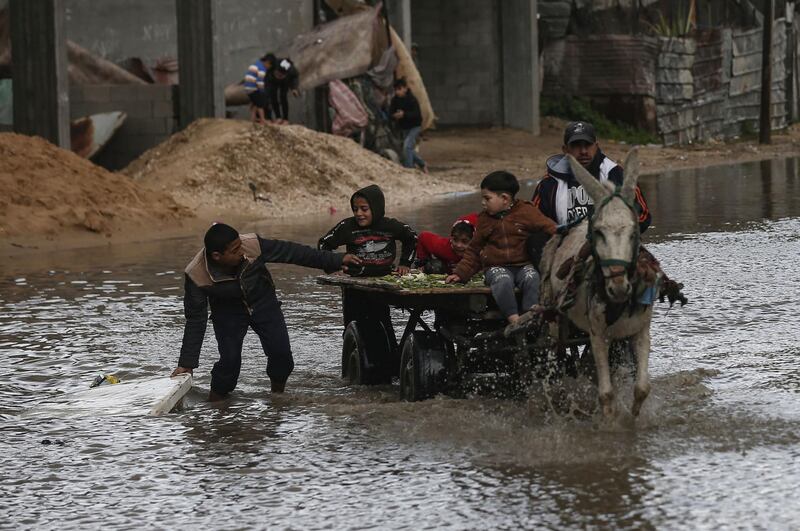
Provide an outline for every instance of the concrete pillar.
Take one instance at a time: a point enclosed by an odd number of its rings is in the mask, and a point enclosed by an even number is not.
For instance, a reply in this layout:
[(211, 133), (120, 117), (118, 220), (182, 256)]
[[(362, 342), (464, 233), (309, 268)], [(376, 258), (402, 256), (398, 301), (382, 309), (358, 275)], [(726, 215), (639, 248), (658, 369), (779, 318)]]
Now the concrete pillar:
[(217, 23), (218, 0), (176, 0), (179, 73), (180, 78), (179, 95), (179, 124), (182, 129), (198, 118), (207, 117), (225, 117), (224, 87), (220, 67), (219, 38)]
[(69, 96), (64, 11), (63, 0), (10, 0), (11, 45), (12, 49), (13, 105), (14, 132), (30, 135), (38, 135), (63, 148), (70, 149)]
[(539, 88), (538, 76), (539, 74), (537, 0), (503, 0), (499, 2), (500, 12), (502, 68), (503, 103), (503, 125), (527, 130), (538, 135), (540, 131)]
[(387, 6), (389, 13), (390, 22), (401, 38), (406, 47), (410, 53), (412, 40), (411, 5), (411, 0), (387, 0)]

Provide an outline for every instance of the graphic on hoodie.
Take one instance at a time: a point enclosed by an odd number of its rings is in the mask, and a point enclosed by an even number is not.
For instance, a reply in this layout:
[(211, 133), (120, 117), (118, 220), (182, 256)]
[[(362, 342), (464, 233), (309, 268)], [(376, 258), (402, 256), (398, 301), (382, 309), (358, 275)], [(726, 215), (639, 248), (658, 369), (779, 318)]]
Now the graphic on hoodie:
[[(532, 199), (533, 203), (546, 215), (560, 225), (569, 224), (593, 214), (594, 203), (582, 185), (574, 178), (567, 158), (563, 155), (554, 155), (547, 160), (547, 174), (537, 186)], [(623, 181), (623, 169), (599, 150), (587, 170), (601, 182), (610, 181), (616, 185), (621, 185)], [(651, 224), (651, 216), (641, 191), (637, 185), (636, 190), (636, 203), (640, 232), (644, 232)]]
[(352, 276), (382, 276), (390, 273), (397, 254), (396, 240), (402, 243), (399, 265), (410, 266), (416, 246), (417, 235), (406, 223), (385, 216), (385, 200), (382, 190), (376, 185), (371, 185), (357, 191), (350, 199), (351, 207), (356, 197), (363, 197), (369, 203), (373, 218), (369, 227), (359, 227), (354, 217), (345, 218), (318, 241), (318, 248), (322, 250), (334, 250), (345, 244), (348, 253), (353, 254), (362, 259), (362, 268), (348, 271)]

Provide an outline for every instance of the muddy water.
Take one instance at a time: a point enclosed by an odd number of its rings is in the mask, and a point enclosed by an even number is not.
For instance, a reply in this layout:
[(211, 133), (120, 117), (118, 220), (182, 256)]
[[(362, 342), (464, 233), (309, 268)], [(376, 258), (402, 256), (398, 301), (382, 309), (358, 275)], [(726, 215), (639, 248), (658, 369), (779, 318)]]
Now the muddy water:
[[(297, 364), (287, 395), (269, 396), (260, 346), (252, 334), (246, 338), (244, 369), (235, 397), (220, 407), (203, 402), (216, 349), (210, 327), (186, 410), (159, 418), (124, 416), (30, 419), (24, 413), (45, 401), (86, 386), (98, 372), (113, 372), (126, 380), (168, 373), (175, 364), (182, 332), (181, 269), (198, 244), (192, 239), (35, 256), (0, 265), (0, 527), (68, 529), (108, 524), (114, 528), (547, 528), (796, 528), (800, 513), (796, 490), (800, 480), (800, 346), (797, 260), (800, 253), (800, 185), (796, 160), (642, 178), (656, 221), (644, 240), (672, 275), (686, 283), (691, 305), (681, 309), (659, 305), (654, 321), (652, 363), (653, 392), (637, 422), (624, 415), (608, 426), (593, 416), (570, 417), (547, 400), (553, 392), (534, 387), (527, 401), (509, 401), (482, 395), (459, 400), (442, 397), (413, 405), (397, 401), (397, 387), (347, 388), (339, 379), (340, 309), (337, 291), (316, 285), (311, 270), (275, 265)], [(476, 196), (458, 196), (426, 209), (396, 213), (415, 225), (444, 231), (454, 217), (477, 206)], [(273, 223), (257, 227), (261, 233), (312, 242), (337, 219), (318, 218), (293, 226)], [(563, 389), (575, 405), (591, 413), (596, 398), (588, 381), (568, 381)], [(631, 383), (620, 376), (620, 407), (630, 404)]]

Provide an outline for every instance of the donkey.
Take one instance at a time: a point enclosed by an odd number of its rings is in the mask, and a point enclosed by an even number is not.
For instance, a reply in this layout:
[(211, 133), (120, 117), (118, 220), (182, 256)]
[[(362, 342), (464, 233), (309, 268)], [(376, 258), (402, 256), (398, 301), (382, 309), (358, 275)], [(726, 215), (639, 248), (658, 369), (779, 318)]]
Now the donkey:
[(572, 306), (560, 311), (578, 328), (588, 333), (597, 373), (599, 400), (606, 418), (614, 415), (614, 391), (611, 383), (609, 363), (609, 346), (613, 340), (630, 338), (637, 363), (632, 415), (637, 416), (650, 390), (648, 367), (652, 305), (639, 304), (634, 300), (636, 263), (639, 252), (639, 226), (634, 205), (636, 184), (639, 173), (638, 155), (635, 149), (627, 155), (624, 165), (624, 182), (618, 190), (609, 183), (601, 183), (570, 155), (569, 161), (573, 174), (594, 202), (594, 214), (571, 229), (560, 242), (554, 237), (544, 249), (542, 260), (542, 293), (553, 300), (566, 289), (569, 278), (560, 279), (555, 273), (568, 260), (580, 260), (579, 253), (588, 240), (593, 256), (587, 259), (585, 277), (572, 279), (577, 285)]

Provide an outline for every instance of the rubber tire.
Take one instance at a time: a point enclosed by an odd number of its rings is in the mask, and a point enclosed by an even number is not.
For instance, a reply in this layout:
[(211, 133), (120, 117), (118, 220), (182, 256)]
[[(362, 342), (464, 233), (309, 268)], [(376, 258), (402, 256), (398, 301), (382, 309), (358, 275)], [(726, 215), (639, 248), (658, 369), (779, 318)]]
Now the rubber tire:
[(446, 358), (448, 353), (448, 346), (445, 340), (435, 333), (420, 331), (415, 331), (405, 341), (402, 348), (400, 367), (400, 393), (403, 400), (411, 402), (424, 400), (446, 390), (447, 382)]
[(351, 385), (372, 385), (390, 383), (392, 374), (396, 372), (397, 363), (394, 361), (388, 339), (381, 323), (352, 321), (346, 328), (343, 336), (342, 359), (342, 377)]

